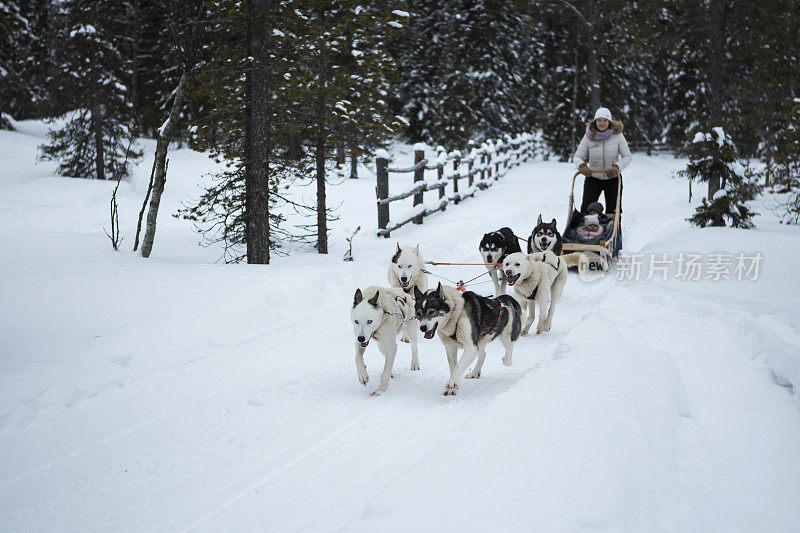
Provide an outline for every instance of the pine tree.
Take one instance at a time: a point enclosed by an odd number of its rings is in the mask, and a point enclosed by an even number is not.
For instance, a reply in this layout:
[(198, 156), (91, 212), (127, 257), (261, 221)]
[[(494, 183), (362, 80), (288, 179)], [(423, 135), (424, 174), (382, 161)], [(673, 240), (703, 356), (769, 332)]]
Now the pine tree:
[(358, 157), (373, 155), (375, 149), (383, 146), (389, 137), (402, 130), (407, 124), (402, 117), (394, 116), (390, 108), (390, 97), (399, 79), (396, 63), (388, 49), (388, 44), (402, 33), (409, 17), (403, 2), (375, 1), (352, 9), (349, 24), (344, 26), (342, 53), (339, 60), (340, 68), (347, 77), (347, 92), (338, 110), (345, 109), (346, 113), (341, 115), (342, 123), (340, 149), (348, 154), (351, 160), (350, 178), (354, 178)]
[(297, 68), (287, 93), (302, 112), (295, 115), (296, 120), (293, 124), (313, 158), (317, 191), (316, 216), (316, 246), (319, 253), (327, 253), (327, 222), (331, 215), (327, 205), (326, 181), (328, 163), (336, 160), (335, 150), (344, 142), (369, 150), (383, 143), (396, 129), (397, 123), (388, 113), (387, 97), (389, 80), (394, 71), (394, 64), (382, 42), (404, 23), (405, 12), (382, 7), (382, 2), (367, 8), (358, 0), (314, 0), (297, 3), (287, 24), (288, 36), (296, 45)]
[(0, 5), (0, 129), (10, 129), (11, 125), (5, 116), (16, 116), (21, 119), (20, 112), (24, 107), (25, 103), (30, 97), (30, 90), (27, 80), (24, 75), (23, 68), (29, 52), (32, 38), (28, 22), (21, 13), (17, 2), (1, 0)]
[[(269, 262), (269, 249), (277, 249), (285, 238), (291, 237), (281, 227), (284, 218), (276, 209), (279, 198), (278, 184), (285, 171), (274, 158), (274, 151), (252, 153), (253, 128), (253, 71), (258, 68), (260, 76), (266, 76), (269, 92), (277, 94), (275, 73), (280, 60), (270, 56), (271, 61), (265, 61), (264, 52), (260, 53), (257, 60), (253, 57), (252, 32), (253, 17), (258, 18), (258, 30), (263, 48), (280, 57), (274, 41), (266, 31), (279, 25), (283, 13), (278, 9), (279, 3), (265, 14), (261, 3), (254, 10), (252, 2), (243, 3), (236, 0), (218, 0), (207, 3), (207, 17), (217, 22), (208, 36), (213, 45), (207, 48), (192, 79), (190, 97), (196, 101), (204, 103), (203, 111), (190, 128), (192, 148), (207, 152), (218, 162), (225, 161), (227, 169), (214, 176), (214, 184), (208, 188), (196, 204), (181, 212), (184, 218), (194, 221), (198, 229), (213, 243), (219, 242), (224, 245), (225, 261), (238, 262), (244, 260), (260, 263)], [(281, 110), (272, 105), (269, 117), (258, 117), (269, 124), (267, 132), (261, 128), (259, 134), (268, 136), (265, 140), (274, 144), (275, 127)], [(256, 191), (253, 187), (254, 176), (261, 180), (257, 187), (266, 187)], [(266, 243), (262, 242), (261, 236), (266, 236)]]
[(698, 131), (686, 149), (690, 159), (686, 169), (679, 174), (689, 179), (704, 182), (715, 180), (722, 185), (711, 198), (703, 198), (702, 205), (697, 208), (695, 215), (688, 219), (693, 224), (701, 227), (712, 226), (726, 226), (749, 229), (754, 227), (751, 221), (752, 216), (756, 214), (747, 207), (746, 203), (755, 198), (759, 188), (751, 180), (752, 175), (737, 161), (736, 150), (731, 138), (721, 127), (715, 127), (709, 133)]
[(565, 161), (572, 156), (584, 132), (583, 117), (590, 114), (590, 89), (586, 83), (587, 75), (585, 50), (581, 40), (583, 37), (577, 24), (565, 27), (563, 9), (559, 6), (539, 6), (542, 12), (535, 34), (537, 38), (536, 46), (541, 47), (542, 55), (539, 65), (542, 89), (538, 96), (537, 107), (540, 118), (535, 124), (542, 129), (543, 139), (554, 155)]
[(520, 3), (495, 0), (426, 0), (413, 3), (409, 28), (403, 38), (392, 44), (394, 54), (401, 73), (398, 98), (402, 115), (410, 121), (407, 133), (411, 140), (444, 145), (449, 148), (463, 148), (468, 140), (494, 138), (506, 133), (530, 130), (538, 110), (536, 104), (540, 89), (537, 80), (536, 59), (538, 52), (530, 41), (535, 37), (530, 16)]
[[(183, 72), (192, 68), (202, 60), (208, 60), (212, 50), (216, 49), (216, 39), (222, 34), (214, 30), (216, 24), (208, 10), (209, 4), (205, 2), (180, 2), (131, 0), (132, 5), (139, 1), (140, 20), (138, 60), (135, 56), (134, 5), (129, 16), (126, 31), (132, 36), (126, 51), (128, 62), (126, 68), (131, 71), (131, 85), (128, 97), (135, 106), (136, 119), (144, 135), (154, 136), (169, 109), (174, 90), (177, 86)], [(208, 113), (207, 102), (188, 97), (182, 111), (181, 129), (196, 122), (200, 116)], [(136, 90), (134, 95), (134, 79)]]
[(773, 155), (764, 172), (772, 177), (771, 184), (774, 190), (780, 193), (789, 193), (788, 198), (780, 204), (782, 218), (784, 222), (796, 224), (800, 221), (800, 98), (795, 98), (793, 102), (793, 112), (788, 124), (776, 137), (776, 145), (773, 149)]
[(48, 133), (49, 144), (41, 146), (41, 159), (59, 161), (59, 174), (74, 177), (108, 179), (129, 172), (124, 161), (131, 161), (142, 154), (131, 150), (131, 105), (126, 99), (127, 88), (124, 82), (124, 60), (119, 51), (118, 35), (124, 20), (124, 5), (98, 0), (67, 0), (61, 6), (60, 21), (57, 39), (60, 64), (62, 75), (58, 80), (58, 90), (69, 96), (70, 103), (76, 108), (65, 116), (65, 122)]

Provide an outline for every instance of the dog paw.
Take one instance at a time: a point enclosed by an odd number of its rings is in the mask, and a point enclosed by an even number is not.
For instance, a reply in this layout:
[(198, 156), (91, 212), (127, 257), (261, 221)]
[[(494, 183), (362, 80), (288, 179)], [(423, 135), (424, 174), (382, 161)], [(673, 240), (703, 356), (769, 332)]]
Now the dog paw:
[(481, 374), (482, 373), (473, 371), (466, 376), (466, 379), (476, 379), (480, 378)]
[(381, 391), (379, 390), (374, 390), (369, 396), (376, 397), (381, 395)]
[(411, 370), (414, 371), (420, 370), (420, 366), (419, 363), (414, 363), (412, 362), (411, 366)]
[(521, 330), (520, 334), (521, 336), (525, 336), (529, 334), (530, 330), (530, 327)]
[(542, 334), (541, 333), (545, 330), (542, 327), (538, 327), (536, 331), (536, 335)]
[(410, 343), (410, 339), (405, 335), (403, 335), (400, 340), (405, 343)]
[(446, 396), (456, 395), (458, 390), (458, 385), (454, 383), (448, 383), (445, 388), (443, 395)]
[(507, 356), (506, 356), (502, 358), (503, 365), (507, 367), (511, 367), (513, 362), (512, 358)]
[(359, 374), (359, 381), (362, 385), (366, 386), (369, 380), (368, 374), (366, 373), (362, 374)]

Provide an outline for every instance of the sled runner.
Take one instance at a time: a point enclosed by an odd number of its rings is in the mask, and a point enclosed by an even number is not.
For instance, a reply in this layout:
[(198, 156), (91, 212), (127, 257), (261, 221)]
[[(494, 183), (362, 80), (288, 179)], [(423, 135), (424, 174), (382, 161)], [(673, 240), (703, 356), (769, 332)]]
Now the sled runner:
[[(620, 211), (621, 193), (621, 177), (618, 181), (616, 205), (614, 211), (613, 224), (605, 233), (596, 237), (590, 242), (581, 242), (575, 238), (575, 230), (583, 219), (583, 215), (574, 207), (574, 190), (576, 179), (582, 173), (576, 172), (573, 177), (569, 200), (569, 212), (566, 226), (562, 236), (562, 252), (569, 266), (576, 266), (580, 269), (587, 268), (596, 269), (598, 265), (595, 259), (595, 266), (591, 266), (592, 260), (587, 263), (579, 261), (582, 252), (593, 252), (599, 256), (599, 265), (603, 270), (607, 270), (609, 266), (617, 257), (622, 247)], [(606, 171), (591, 169), (593, 173)]]

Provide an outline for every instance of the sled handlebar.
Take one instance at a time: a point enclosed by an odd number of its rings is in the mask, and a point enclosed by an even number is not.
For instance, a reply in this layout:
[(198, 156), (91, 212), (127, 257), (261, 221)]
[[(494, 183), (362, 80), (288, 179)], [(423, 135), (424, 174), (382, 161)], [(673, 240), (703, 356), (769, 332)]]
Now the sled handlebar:
[[(610, 170), (610, 168), (606, 169), (589, 169), (592, 174), (599, 173), (604, 173), (608, 170)], [(574, 175), (573, 179), (577, 178), (577, 176), (582, 175), (582, 173), (579, 169)]]

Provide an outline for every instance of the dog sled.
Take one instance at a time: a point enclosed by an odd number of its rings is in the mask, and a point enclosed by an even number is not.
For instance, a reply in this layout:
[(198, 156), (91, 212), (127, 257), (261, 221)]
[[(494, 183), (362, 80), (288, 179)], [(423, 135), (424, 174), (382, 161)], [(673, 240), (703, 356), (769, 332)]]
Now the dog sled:
[[(581, 242), (575, 237), (577, 228), (582, 221), (584, 216), (574, 205), (574, 190), (576, 179), (582, 173), (576, 172), (573, 177), (569, 200), (569, 209), (566, 226), (562, 236), (562, 255), (569, 267), (577, 267), (579, 271), (590, 270), (599, 270), (606, 271), (616, 259), (622, 247), (620, 209), (622, 179), (618, 179), (616, 204), (614, 212), (613, 223), (605, 233), (595, 238), (591, 243)], [(606, 171), (591, 169), (593, 173)]]

